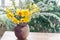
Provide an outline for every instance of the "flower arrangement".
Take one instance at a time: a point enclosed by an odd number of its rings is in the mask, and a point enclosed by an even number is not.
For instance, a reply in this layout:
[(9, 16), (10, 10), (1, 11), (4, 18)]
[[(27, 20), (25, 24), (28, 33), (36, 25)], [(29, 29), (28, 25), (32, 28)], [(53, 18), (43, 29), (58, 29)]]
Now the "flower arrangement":
[(17, 24), (24, 23), (28, 23), (30, 21), (32, 14), (33, 13), (38, 11), (39, 9), (36, 4), (30, 3), (30, 4), (26, 6), (27, 7), (23, 9), (16, 7), (15, 10), (11, 10), (8, 6), (8, 8), (6, 8), (6, 15), (8, 18), (8, 19), (12, 20), (13, 23)]
[[(22, 7), (19, 8), (15, 6), (15, 4), (13, 0), (11, 0), (13, 3), (13, 8), (11, 7), (6, 7), (5, 11), (6, 13), (6, 17), (10, 20), (15, 24), (17, 25), (13, 28), (16, 38), (17, 37), (18, 40), (26, 40), (29, 33), (29, 25), (26, 23), (30, 22), (32, 14), (35, 12), (38, 12), (39, 10), (39, 8), (36, 4), (32, 3), (27, 4), (25, 8), (20, 8)], [(10, 24), (9, 23), (9, 25), (10, 25)]]

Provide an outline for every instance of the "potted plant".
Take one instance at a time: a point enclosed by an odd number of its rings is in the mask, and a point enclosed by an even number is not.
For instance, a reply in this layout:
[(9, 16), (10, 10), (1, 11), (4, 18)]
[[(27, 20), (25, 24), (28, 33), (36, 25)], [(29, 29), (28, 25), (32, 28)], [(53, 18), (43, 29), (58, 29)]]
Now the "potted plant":
[(29, 23), (31, 19), (32, 13), (37, 12), (39, 9), (36, 4), (32, 3), (27, 4), (26, 7), (22, 8), (21, 6), (20, 8), (16, 7), (14, 1), (10, 0), (12, 1), (14, 6), (13, 5), (13, 9), (12, 7), (6, 7), (6, 9), (5, 7), (6, 17), (11, 20), (15, 25), (16, 23), (15, 29), (14, 27), (14, 32), (18, 40), (26, 40), (29, 33), (29, 27), (28, 23)]

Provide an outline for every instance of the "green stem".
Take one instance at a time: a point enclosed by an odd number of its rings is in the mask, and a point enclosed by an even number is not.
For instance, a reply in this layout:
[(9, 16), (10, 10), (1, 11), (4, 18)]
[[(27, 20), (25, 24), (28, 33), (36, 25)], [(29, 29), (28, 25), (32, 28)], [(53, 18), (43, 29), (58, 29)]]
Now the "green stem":
[(1, 12), (5, 12), (5, 10), (0, 9)]
[(14, 0), (11, 0), (15, 9), (16, 9), (15, 3)]

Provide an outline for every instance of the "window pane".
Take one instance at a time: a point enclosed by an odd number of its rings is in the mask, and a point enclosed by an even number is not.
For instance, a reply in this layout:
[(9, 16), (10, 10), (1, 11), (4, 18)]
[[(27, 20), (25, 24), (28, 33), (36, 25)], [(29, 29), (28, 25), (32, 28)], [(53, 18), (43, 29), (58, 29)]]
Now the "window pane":
[(16, 7), (17, 6), (19, 6), (19, 0), (15, 0)]
[(58, 0), (58, 6), (60, 6), (60, 0)]
[[(12, 6), (12, 1), (8, 0), (5, 0), (5, 6)], [(17, 6), (19, 6), (19, 0), (15, 0), (16, 7)]]
[(23, 2), (25, 2), (25, 0), (20, 0)]
[(0, 7), (1, 5), (1, 0), (0, 1)]
[(5, 6), (12, 6), (12, 2), (9, 0), (5, 0)]

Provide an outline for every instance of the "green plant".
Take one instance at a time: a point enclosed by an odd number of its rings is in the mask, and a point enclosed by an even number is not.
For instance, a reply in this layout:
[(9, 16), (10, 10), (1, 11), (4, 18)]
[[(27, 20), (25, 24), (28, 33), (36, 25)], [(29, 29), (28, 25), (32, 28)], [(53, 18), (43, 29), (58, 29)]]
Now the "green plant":
[(31, 31), (38, 32), (47, 32), (56, 33), (60, 33), (60, 7), (58, 6), (57, 5), (56, 1), (54, 0), (34, 0), (34, 1), (40, 8), (40, 12), (36, 13), (33, 17), (31, 23), (30, 21)]

